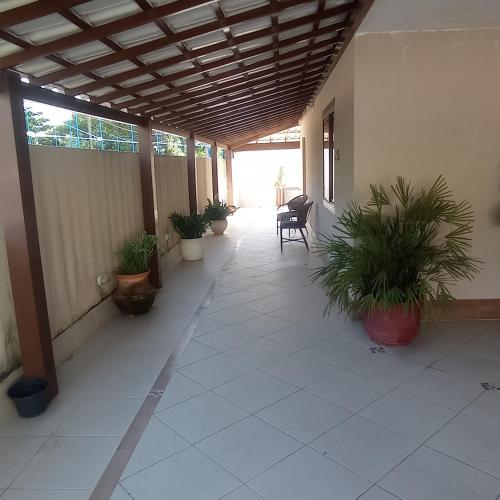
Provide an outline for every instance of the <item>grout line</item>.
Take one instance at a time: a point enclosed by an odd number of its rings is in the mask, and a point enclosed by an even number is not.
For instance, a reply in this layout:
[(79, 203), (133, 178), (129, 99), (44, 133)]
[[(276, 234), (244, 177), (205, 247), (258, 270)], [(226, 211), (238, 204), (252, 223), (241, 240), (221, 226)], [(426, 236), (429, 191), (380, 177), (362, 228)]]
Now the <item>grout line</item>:
[(109, 499), (119, 482), (124, 470), (137, 446), (148, 423), (153, 415), (161, 396), (164, 392), (175, 370), (175, 365), (182, 355), (185, 349), (200, 323), (201, 316), (205, 312), (214, 296), (215, 291), (220, 284), (225, 271), (232, 261), (243, 240), (244, 236), (240, 236), (221, 269), (220, 273), (221, 277), (213, 281), (199, 306), (186, 327), (181, 338), (170, 355), (139, 410), (94, 489), (89, 500), (102, 500)]

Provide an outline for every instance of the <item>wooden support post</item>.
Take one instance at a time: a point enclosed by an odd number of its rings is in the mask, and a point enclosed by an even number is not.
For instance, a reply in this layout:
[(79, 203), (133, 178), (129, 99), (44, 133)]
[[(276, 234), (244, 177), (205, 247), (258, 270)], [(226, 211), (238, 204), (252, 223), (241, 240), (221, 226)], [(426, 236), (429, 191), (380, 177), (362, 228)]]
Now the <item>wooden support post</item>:
[(189, 207), (190, 213), (197, 213), (197, 197), (196, 174), (196, 165), (195, 144), (194, 135), (191, 133), (187, 139), (187, 166), (188, 180), (189, 202)]
[(212, 182), (213, 200), (219, 199), (219, 194), (218, 171), (218, 156), (217, 151), (218, 149), (217, 144), (215, 141), (211, 147), (211, 152), (212, 174)]
[[(139, 155), (141, 186), (143, 211), (144, 229), (148, 234), (152, 234), (159, 237), (159, 230), (157, 206), (156, 186), (154, 156), (152, 141), (152, 134), (151, 121), (147, 120), (145, 123), (138, 126), (138, 133)], [(151, 258), (151, 265), (150, 280), (151, 284), (157, 288), (162, 287), (162, 281), (160, 259), (159, 251)]]
[(33, 376), (45, 378), (48, 382), (48, 395), (51, 400), (58, 392), (58, 387), (55, 369), (49, 320), (44, 284), (36, 216), (29, 151), (26, 135), (25, 117), (19, 77), (12, 72), (4, 71), (0, 73), (0, 115), (2, 122), (2, 132), (0, 136), (0, 150), (2, 154), (2, 162), (0, 170), (0, 220), (4, 229), (8, 262), (22, 359), (24, 376)]
[(233, 190), (233, 181), (232, 168), (233, 150), (229, 148), (226, 152), (226, 165), (227, 187), (227, 201), (230, 205), (234, 203)]

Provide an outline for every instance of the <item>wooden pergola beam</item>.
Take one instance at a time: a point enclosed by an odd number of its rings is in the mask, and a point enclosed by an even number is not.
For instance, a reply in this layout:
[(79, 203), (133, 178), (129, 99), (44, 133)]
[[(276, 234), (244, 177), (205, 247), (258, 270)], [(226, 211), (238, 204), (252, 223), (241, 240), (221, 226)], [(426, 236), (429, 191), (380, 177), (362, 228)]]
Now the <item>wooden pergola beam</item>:
[(0, 69), (12, 67), (30, 60), (66, 50), (70, 48), (91, 42), (118, 33), (152, 22), (159, 18), (175, 14), (189, 10), (196, 7), (211, 3), (212, 0), (175, 0), (177, 1), (157, 7), (153, 7), (145, 11), (138, 13), (85, 30), (62, 37), (49, 42), (43, 43), (22, 51), (13, 53), (0, 58)]
[(168, 122), (180, 126), (185, 126), (194, 122), (199, 126), (203, 126), (207, 123), (226, 120), (227, 116), (233, 116), (236, 111), (239, 116), (243, 112), (248, 109), (252, 110), (262, 105), (267, 106), (271, 106), (275, 103), (281, 103), (284, 99), (288, 100), (292, 98), (300, 99), (304, 92), (311, 91), (316, 87), (318, 80), (314, 80), (303, 85), (297, 85), (294, 90), (287, 89), (277, 92), (272, 92), (261, 95), (257, 95), (251, 99), (246, 99), (234, 102), (226, 106), (221, 110), (217, 110), (213, 111), (209, 109), (205, 112), (201, 112), (197, 115), (192, 117), (185, 117)]
[(9, 27), (48, 15), (66, 9), (82, 4), (89, 0), (43, 0), (17, 7), (0, 13), (0, 29), (4, 29)]
[(218, 163), (217, 144), (215, 141), (211, 148), (211, 158), (212, 180), (212, 186), (213, 200), (219, 199), (219, 191), (218, 168)]
[[(186, 61), (192, 61), (199, 57), (231, 47), (228, 41), (220, 42), (198, 49), (149, 64), (144, 64), (140, 67), (103, 78), (98, 81), (86, 84), (69, 90), (72, 95), (86, 94), (103, 87), (108, 86), (128, 80)], [(332, 8), (320, 14), (316, 14), (279, 24), (274, 28), (266, 28), (233, 38), (232, 43), (237, 44), (244, 43), (268, 36), (273, 33), (278, 34), (310, 23), (316, 20), (320, 21), (338, 15), (338, 8)], [(345, 28), (348, 24), (341, 22), (320, 29), (316, 29), (298, 36), (290, 44), (308, 38), (312, 39)], [(56, 81), (49, 75), (33, 80), (37, 84), (42, 85)], [(250, 56), (245, 53), (233, 54), (233, 61), (239, 61)]]
[[(157, 92), (116, 104), (110, 105), (116, 109), (123, 109), (135, 106), (144, 102), (149, 102), (159, 97), (178, 93), (179, 89), (186, 90), (190, 88), (196, 88), (206, 84), (226, 80), (227, 78), (241, 74), (241, 70), (237, 67), (236, 69), (225, 71), (209, 77), (202, 80), (179, 86), (172, 89)], [(278, 56), (272, 56), (264, 60), (249, 64), (245, 67), (247, 71), (254, 71), (272, 65), (276, 62), (284, 61), (305, 54), (307, 51), (303, 48), (299, 48)], [(315, 55), (315, 58), (322, 58), (327, 54), (331, 55), (333, 44), (329, 39), (318, 43), (314, 45), (315, 50), (326, 49), (320, 53)], [(96, 102), (108, 102), (105, 95), (94, 101)], [(275, 72), (274, 68), (271, 68), (270, 73)], [(294, 60), (290, 62), (297, 64)]]
[(29, 152), (27, 141), (22, 91), (17, 75), (5, 71), (0, 73), (0, 115), (2, 119), (2, 132), (0, 136), (0, 149), (2, 153), (2, 167), (0, 171), (0, 218), (5, 234), (6, 247), (23, 367), (24, 376), (39, 377), (48, 380), (48, 393), (50, 400), (58, 393), (58, 387), (52, 348), (52, 343), (42, 266)]
[(187, 145), (187, 163), (188, 185), (189, 205), (189, 209), (190, 213), (196, 213), (198, 208), (197, 205), (197, 193), (196, 170), (196, 158), (195, 139), (193, 134), (190, 134), (186, 141)]
[[(273, 45), (267, 45), (244, 52), (240, 57), (232, 55), (185, 70), (162, 77), (114, 91), (91, 99), (96, 103), (111, 102), (122, 97), (135, 93), (147, 90), (191, 76), (195, 76), (200, 74), (218, 69), (236, 62), (243, 61), (272, 51)], [(245, 66), (245, 71), (249, 71), (281, 60), (284, 60), (309, 52), (303, 48), (299, 48), (284, 54), (274, 54), (271, 58), (251, 64)], [(292, 45), (316, 36), (314, 33), (305, 33), (287, 39), (278, 43), (278, 49)], [(329, 39), (313, 44), (313, 51), (333, 45), (333, 40)], [(344, 26), (343, 22), (341, 25), (337, 25), (339, 30)], [(335, 27), (331, 27), (332, 32), (338, 31)], [(147, 97), (154, 95), (150, 93)]]
[[(187, 101), (186, 108), (178, 109), (183, 106), (181, 104), (162, 107), (152, 114), (144, 113), (145, 116), (153, 116), (157, 119), (161, 119), (169, 114), (170, 111), (177, 111), (182, 117), (186, 117), (195, 114), (208, 110), (224, 109), (224, 107), (244, 97), (261, 96), (265, 94), (272, 94), (281, 92), (287, 89), (292, 89), (297, 87), (296, 83), (315, 81), (319, 79), (322, 73), (321, 67), (307, 75), (303, 78), (302, 72), (298, 72), (296, 77), (288, 79), (283, 81), (278, 78), (273, 79), (269, 84), (261, 85), (257, 88), (245, 86), (244, 89), (236, 93), (231, 93), (227, 91), (221, 91), (217, 93), (219, 97), (216, 97), (215, 94), (208, 99), (206, 98), (190, 99)], [(193, 101), (201, 105), (201, 109), (192, 105)]]
[[(305, 57), (301, 59), (286, 63), (280, 65), (280, 70), (277, 74), (274, 70), (266, 69), (260, 70), (247, 76), (241, 75), (242, 77), (220, 82), (214, 87), (201, 88), (194, 86), (194, 90), (185, 94), (188, 100), (193, 97), (200, 97), (200, 99), (210, 99), (213, 97), (220, 97), (238, 91), (247, 89), (280, 79), (285, 81), (289, 77), (295, 76), (303, 73), (303, 66), (305, 63)], [(177, 108), (181, 107), (181, 102), (185, 101), (184, 95), (182, 98), (169, 96), (174, 93), (172, 89), (155, 94), (155, 100), (147, 103), (127, 108), (129, 112), (142, 113), (148, 116), (154, 116), (154, 111), (162, 109), (164, 105), (175, 105), (178, 100), (179, 104)], [(309, 65), (310, 70), (324, 68), (324, 64), (330, 56), (330, 52), (326, 51), (318, 55), (312, 56), (314, 63)]]
[[(184, 30), (169, 37), (164, 37), (123, 49), (121, 51), (95, 58), (89, 61), (76, 64), (71, 67), (56, 71), (37, 81), (38, 84), (53, 82), (106, 66), (144, 54), (158, 50), (172, 44), (185, 41), (189, 39), (214, 32), (226, 27), (268, 15), (304, 3), (309, 3), (315, 0), (283, 0), (278, 6), (274, 7), (267, 6), (255, 8), (236, 15), (226, 17), (224, 20), (216, 20), (197, 27)], [(157, 8), (164, 8), (178, 4), (187, 3), (182, 0), (177, 1)], [(350, 2), (349, 8), (345, 8), (345, 12), (349, 11), (354, 7), (354, 2)], [(198, 4), (206, 4), (211, 2), (203, 1)], [(16, 62), (8, 65), (11, 66), (20, 63)], [(105, 35), (103, 33), (95, 39)], [(4, 58), (0, 58), (1, 63)], [(154, 21), (154, 18), (148, 21)]]

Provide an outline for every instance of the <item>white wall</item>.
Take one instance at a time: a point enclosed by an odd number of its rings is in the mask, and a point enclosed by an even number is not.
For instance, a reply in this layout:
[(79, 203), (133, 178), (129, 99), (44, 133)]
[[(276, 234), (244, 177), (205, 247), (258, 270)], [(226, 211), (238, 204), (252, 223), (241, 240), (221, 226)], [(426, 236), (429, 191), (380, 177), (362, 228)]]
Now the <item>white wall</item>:
[(262, 206), (275, 206), (275, 181), (280, 165), (285, 166), (285, 181), (287, 186), (298, 188), (301, 193), (302, 183), (302, 161), (300, 149), (290, 149), (288, 150), (244, 151), (235, 151), (232, 164), (233, 170), (233, 190), (234, 204), (241, 207)]
[(202, 213), (207, 202), (207, 199), (213, 199), (212, 179), (212, 165), (211, 158), (196, 158), (196, 168), (197, 190), (197, 196), (198, 212)]
[(473, 282), (460, 282), (455, 291), (457, 298), (500, 298), (500, 265), (497, 258), (500, 245), (500, 93), (497, 88), (500, 77), (500, 29), (458, 30), (363, 34), (353, 40), (316, 100), (313, 107), (302, 119), (302, 133), (306, 140), (307, 191), (314, 196), (318, 208), (312, 223), (317, 232), (329, 231), (335, 217), (321, 206), (322, 177), (321, 113), (324, 107), (336, 97), (335, 142), (341, 153), (341, 162), (336, 161), (335, 178), (336, 211), (340, 212), (348, 199), (367, 200), (369, 183), (389, 183), (399, 174), (418, 185), (429, 185), (439, 174), (443, 174), (458, 199), (466, 199), (472, 204), (476, 219), (473, 243), (473, 255), (484, 260), (484, 270)]

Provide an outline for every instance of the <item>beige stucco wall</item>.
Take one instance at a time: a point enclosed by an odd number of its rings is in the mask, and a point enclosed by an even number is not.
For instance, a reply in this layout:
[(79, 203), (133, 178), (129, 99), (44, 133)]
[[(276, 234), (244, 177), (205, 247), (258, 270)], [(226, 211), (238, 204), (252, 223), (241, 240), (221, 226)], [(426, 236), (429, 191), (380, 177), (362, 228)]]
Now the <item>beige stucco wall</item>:
[(198, 212), (202, 212), (207, 202), (207, 199), (213, 199), (212, 180), (212, 173), (211, 169), (212, 167), (211, 158), (196, 158), (196, 167), (197, 189), (197, 194)]
[[(457, 198), (468, 200), (474, 208), (476, 219), (472, 254), (484, 260), (484, 271), (472, 282), (462, 282), (455, 289), (458, 298), (500, 298), (500, 266), (497, 261), (500, 244), (500, 230), (498, 219), (500, 208), (500, 93), (497, 86), (500, 81), (500, 29), (478, 29), (423, 32), (366, 34), (357, 37), (351, 44), (320, 94), (313, 109), (307, 113), (302, 122), (303, 131), (306, 138), (307, 186), (319, 205), (320, 217), (314, 221), (316, 231), (328, 231), (334, 218), (321, 211), (321, 111), (334, 96), (336, 100), (336, 147), (341, 150), (341, 162), (336, 162), (335, 183), (336, 210), (340, 210), (345, 204), (345, 199), (353, 197), (359, 201), (366, 199), (370, 182), (390, 183), (397, 175), (402, 175), (418, 184), (430, 184), (439, 173), (445, 176)], [(342, 83), (349, 79), (354, 75), (354, 107), (352, 113), (340, 111), (351, 105), (351, 98)], [(346, 156), (346, 136), (353, 136), (353, 157)], [(353, 70), (348, 67), (352, 58)]]
[(340, 160), (335, 161), (334, 197), (336, 201), (336, 210), (341, 210), (352, 196), (353, 188), (354, 122), (354, 52), (352, 44), (346, 50), (342, 58), (316, 99), (312, 108), (305, 114), (301, 123), (302, 143), (305, 147), (306, 191), (309, 197), (315, 202), (311, 214), (311, 220), (314, 228), (319, 231), (329, 230), (333, 222), (333, 216), (330, 210), (323, 205), (323, 127), (322, 112), (335, 97), (335, 147), (340, 150)]
[(0, 381), (20, 363), (20, 355), (16, 321), (13, 302), (9, 271), (6, 252), (5, 243), (2, 227), (0, 225)]
[[(177, 244), (179, 237), (173, 230), (169, 217), (174, 212), (185, 214), (189, 214), (189, 201), (187, 171), (187, 157), (155, 156), (155, 169), (157, 192), (157, 199), (160, 239), (160, 243), (162, 247), (170, 249)], [(173, 236), (167, 242), (165, 238), (167, 234)]]
[(111, 272), (117, 263), (115, 254), (124, 241), (139, 234), (143, 229), (143, 220), (138, 155), (131, 153), (104, 152), (42, 146), (30, 146), (30, 151), (38, 226), (45, 285), (52, 336), (56, 335), (74, 322), (102, 299), (96, 280), (100, 273)]

